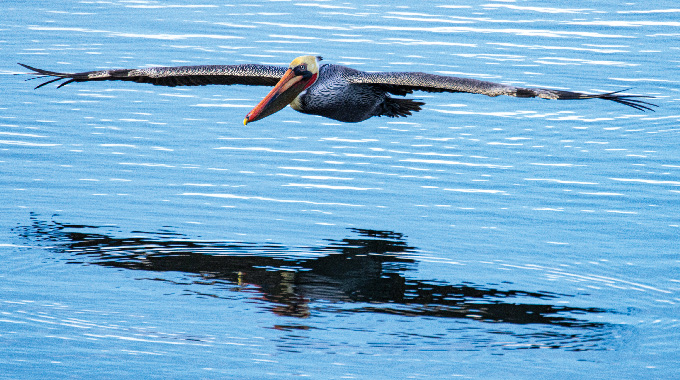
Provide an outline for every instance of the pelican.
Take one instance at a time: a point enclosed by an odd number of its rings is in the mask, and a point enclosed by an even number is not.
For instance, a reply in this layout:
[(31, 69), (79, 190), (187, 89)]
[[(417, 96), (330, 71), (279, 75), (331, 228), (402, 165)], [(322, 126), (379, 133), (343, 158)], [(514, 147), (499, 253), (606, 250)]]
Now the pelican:
[(601, 99), (610, 100), (643, 111), (652, 111), (657, 105), (641, 100), (653, 96), (620, 94), (626, 90), (595, 94), (538, 88), (525, 88), (474, 79), (430, 74), (419, 72), (366, 72), (339, 65), (329, 64), (320, 65), (321, 57), (309, 55), (295, 58), (288, 67), (257, 64), (187, 66), (169, 67), (154, 67), (138, 69), (117, 69), (71, 73), (62, 73), (39, 69), (18, 63), (41, 77), (54, 77), (34, 88), (39, 88), (53, 82), (64, 80), (57, 88), (73, 82), (100, 81), (130, 81), (165, 86), (235, 85), (275, 86), (245, 117), (244, 125), (266, 117), (290, 105), (294, 110), (307, 114), (317, 115), (343, 122), (360, 122), (375, 116), (404, 117), (420, 110), (425, 103), (411, 99), (395, 98), (390, 95), (404, 96), (415, 91), (465, 93), (481, 94), (493, 97), (503, 95), (522, 98), (565, 99)]

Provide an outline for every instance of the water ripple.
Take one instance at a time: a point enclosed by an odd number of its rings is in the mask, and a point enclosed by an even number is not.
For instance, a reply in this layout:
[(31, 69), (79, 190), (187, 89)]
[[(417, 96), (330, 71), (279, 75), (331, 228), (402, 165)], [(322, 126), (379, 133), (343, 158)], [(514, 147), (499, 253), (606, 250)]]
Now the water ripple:
[(365, 207), (364, 205), (333, 202), (320, 202), (304, 200), (284, 199), (279, 199), (266, 197), (256, 196), (248, 196), (224, 193), (183, 193), (180, 195), (187, 196), (198, 196), (214, 198), (231, 199), (256, 200), (262, 201), (282, 203), (295, 203), (319, 205), (328, 205), (352, 207)]

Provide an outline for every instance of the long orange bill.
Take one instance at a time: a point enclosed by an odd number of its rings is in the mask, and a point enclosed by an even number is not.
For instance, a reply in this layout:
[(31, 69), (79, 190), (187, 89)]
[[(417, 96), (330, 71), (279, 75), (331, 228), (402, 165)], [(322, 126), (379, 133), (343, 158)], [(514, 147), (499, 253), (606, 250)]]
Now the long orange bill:
[(244, 120), (244, 124), (258, 120), (270, 115), (282, 109), (293, 101), (298, 94), (304, 90), (307, 81), (301, 82), (303, 76), (295, 74), (292, 69), (288, 69), (280, 80), (264, 99), (255, 106), (246, 116)]

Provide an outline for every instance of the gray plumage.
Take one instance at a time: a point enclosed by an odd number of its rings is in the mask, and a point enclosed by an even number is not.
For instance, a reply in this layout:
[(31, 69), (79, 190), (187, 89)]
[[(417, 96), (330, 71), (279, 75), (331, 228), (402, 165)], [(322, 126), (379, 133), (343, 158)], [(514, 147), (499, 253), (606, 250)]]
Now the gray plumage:
[[(606, 99), (629, 106), (642, 111), (650, 110), (657, 105), (640, 100), (649, 96), (620, 94), (621, 91), (599, 94), (593, 94), (537, 88), (524, 88), (473, 79), (413, 72), (365, 72), (343, 66), (327, 64), (320, 67), (317, 80), (291, 103), (291, 107), (300, 112), (317, 115), (345, 122), (359, 122), (374, 116), (404, 117), (421, 110), (422, 102), (409, 99), (394, 98), (389, 95), (404, 96), (415, 91), (465, 93), (481, 94), (494, 97), (500, 95), (520, 97), (535, 97), (547, 99)], [(288, 67), (254, 64), (163, 67), (93, 71), (72, 74), (49, 71), (19, 64), (43, 76), (54, 77), (35, 88), (64, 79), (58, 87), (74, 82), (119, 80), (166, 86), (191, 86), (217, 84), (224, 85), (235, 85), (274, 86), (286, 71)]]
[(425, 103), (407, 99), (393, 98), (389, 96), (389, 91), (382, 86), (368, 83), (357, 83), (352, 80), (360, 78), (363, 72), (339, 65), (321, 65), (318, 80), (291, 103), (292, 108), (303, 113), (318, 115), (345, 122), (359, 122), (374, 116), (404, 117), (420, 110)]
[(130, 81), (171, 87), (180, 86), (192, 86), (216, 84), (227, 85), (237, 84), (263, 86), (274, 86), (286, 71), (286, 67), (254, 64), (229, 65), (178, 66), (174, 67), (155, 67), (139, 69), (120, 69), (93, 71), (72, 74), (55, 72), (39, 69), (19, 63), (22, 66), (44, 76), (57, 77), (37, 86), (36, 89), (44, 86), (50, 83), (65, 79), (67, 80), (59, 84), (58, 88), (73, 82), (98, 81)]

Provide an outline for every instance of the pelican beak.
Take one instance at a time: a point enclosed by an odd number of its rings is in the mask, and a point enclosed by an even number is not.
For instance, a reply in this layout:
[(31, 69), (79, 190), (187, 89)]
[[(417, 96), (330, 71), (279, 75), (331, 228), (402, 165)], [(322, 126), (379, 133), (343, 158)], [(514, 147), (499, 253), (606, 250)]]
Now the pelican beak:
[(303, 90), (311, 85), (316, 79), (317, 75), (307, 71), (302, 72), (295, 69), (289, 68), (280, 80), (264, 99), (257, 104), (246, 116), (244, 120), (244, 124), (258, 120), (270, 115), (282, 109), (293, 101)]

